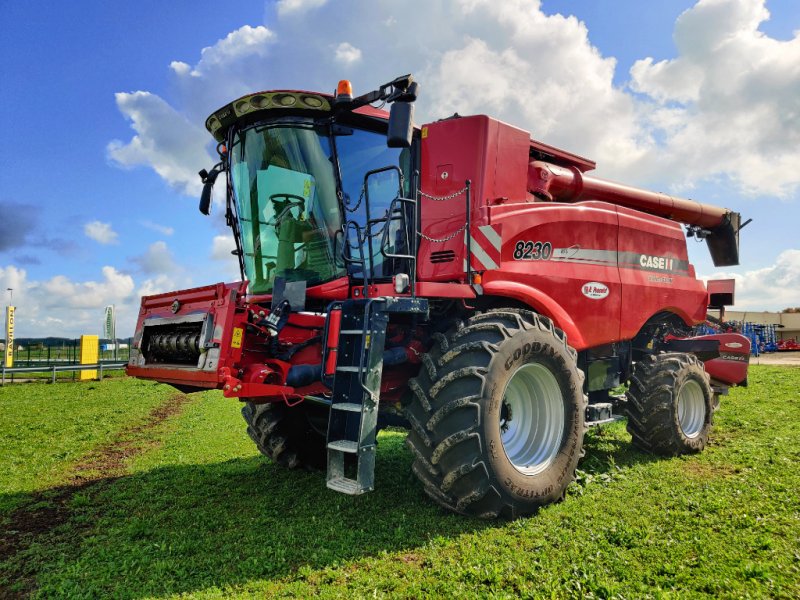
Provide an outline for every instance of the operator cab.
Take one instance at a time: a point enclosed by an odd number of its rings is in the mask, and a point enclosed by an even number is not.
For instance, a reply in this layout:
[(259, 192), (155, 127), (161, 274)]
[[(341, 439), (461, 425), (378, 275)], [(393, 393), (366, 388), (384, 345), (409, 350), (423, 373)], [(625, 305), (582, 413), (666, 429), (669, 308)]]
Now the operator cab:
[[(220, 163), (210, 173), (200, 172), (205, 185), (200, 211), (209, 214), (211, 186), (219, 173), (225, 172), (228, 180), (227, 219), (234, 232), (243, 277), (248, 280), (250, 295), (272, 295), (277, 280), (305, 282), (307, 288), (348, 276), (353, 287), (379, 281), (389, 281), (398, 270), (408, 272), (412, 267), (402, 256), (412, 253), (412, 205), (394, 202), (396, 198), (410, 196), (417, 149), (412, 145), (411, 104), (416, 96), (415, 84), (406, 76), (354, 100), (346, 87), (341, 84), (336, 97), (298, 92), (264, 92), (241, 98), (215, 112), (205, 124), (219, 142)], [(395, 97), (391, 115), (367, 105), (378, 100), (389, 101)]]

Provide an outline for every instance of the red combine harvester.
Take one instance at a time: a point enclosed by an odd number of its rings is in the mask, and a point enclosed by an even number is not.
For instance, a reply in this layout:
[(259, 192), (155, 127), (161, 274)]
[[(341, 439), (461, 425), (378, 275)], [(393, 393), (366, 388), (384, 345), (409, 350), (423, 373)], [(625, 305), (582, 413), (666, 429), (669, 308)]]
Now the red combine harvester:
[[(519, 516), (562, 498), (580, 460), (585, 428), (626, 416), (635, 446), (666, 456), (699, 451), (706, 445), (719, 396), (746, 380), (750, 343), (737, 333), (691, 337), (692, 326), (706, 321), (707, 308), (733, 304), (733, 286), (705, 289), (688, 260), (685, 234), (706, 240), (716, 266), (738, 265), (740, 215), (729, 210), (592, 178), (594, 162), (531, 139), (530, 133), (486, 116), (452, 117), (415, 128), (411, 123), (418, 85), (407, 75), (356, 98), (344, 80), (334, 96), (298, 91), (268, 91), (241, 97), (212, 114), (205, 125), (218, 142), (219, 165), (200, 174), (205, 184), (199, 210), (209, 214), (212, 185), (221, 173), (227, 180), (226, 220), (234, 232), (243, 281), (144, 297), (127, 374), (168, 383), (185, 392), (214, 389), (242, 401), (247, 430), (261, 452), (287, 467), (327, 467), (327, 487), (352, 495), (373, 490), (377, 430), (385, 425), (406, 426), (414, 472), (429, 496), (448, 509), (478, 517)], [(628, 382), (625, 397), (608, 393)], [(372, 107), (377, 102), (390, 103), (390, 113)]]

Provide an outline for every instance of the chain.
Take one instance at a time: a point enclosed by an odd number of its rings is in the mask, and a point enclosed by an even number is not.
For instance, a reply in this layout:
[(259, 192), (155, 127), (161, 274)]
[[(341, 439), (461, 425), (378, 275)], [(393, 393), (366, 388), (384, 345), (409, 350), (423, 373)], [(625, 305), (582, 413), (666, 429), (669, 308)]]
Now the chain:
[[(453, 199), (465, 193), (469, 189), (465, 186), (464, 188), (446, 196), (434, 196), (426, 193), (421, 190), (418, 190), (420, 196), (433, 201), (442, 202)], [(417, 233), (420, 237), (432, 243), (445, 243), (455, 238), (455, 237), (466, 229), (466, 222), (461, 227), (448, 236), (443, 238), (432, 238), (419, 231)]]
[(445, 196), (435, 196), (428, 194), (424, 192), (420, 189), (418, 191), (421, 196), (425, 198), (433, 201), (442, 202), (450, 200), (455, 198), (461, 195), (467, 191), (467, 186), (449, 195)]
[(365, 187), (362, 186), (359, 198), (357, 203), (354, 207), (350, 208), (348, 205), (344, 204), (345, 211), (352, 213), (358, 210), (365, 196)]
[(466, 223), (457, 230), (450, 235), (444, 238), (439, 239), (430, 237), (419, 231), (416, 233), (421, 237), (426, 240), (432, 243), (443, 243), (451, 240), (455, 238), (459, 233), (463, 232), (466, 228)]

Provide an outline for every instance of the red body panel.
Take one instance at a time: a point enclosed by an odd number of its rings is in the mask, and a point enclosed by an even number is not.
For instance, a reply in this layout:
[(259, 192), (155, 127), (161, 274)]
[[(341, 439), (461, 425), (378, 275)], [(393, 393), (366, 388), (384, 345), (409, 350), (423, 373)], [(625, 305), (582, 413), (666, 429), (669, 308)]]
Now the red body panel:
[[(442, 198), (462, 191), (466, 180), (471, 180), (471, 267), (482, 272), (483, 293), (515, 299), (554, 319), (567, 334), (571, 344), (579, 350), (634, 337), (646, 321), (656, 313), (667, 311), (678, 315), (688, 325), (704, 321), (708, 295), (689, 263), (684, 235), (678, 223), (619, 205), (593, 200), (592, 189), (578, 190), (587, 201), (566, 203), (538, 201), (529, 191), (529, 152), (553, 152), (552, 159), (579, 173), (594, 166), (591, 162), (530, 141), (529, 133), (482, 115), (441, 121), (423, 127), (422, 156), (422, 192)], [(466, 281), (466, 242), (463, 233), (443, 242), (421, 240), (417, 276), (422, 281)], [(442, 202), (421, 198), (421, 230), (427, 237), (446, 239), (465, 225), (464, 194)], [(711, 208), (699, 204), (697, 219), (710, 218)], [(598, 185), (598, 200), (613, 196)], [(493, 255), (492, 236), (498, 241), (499, 251)], [(535, 249), (548, 244), (547, 257)], [(649, 192), (641, 191), (643, 200), (652, 200)]]
[[(241, 305), (246, 289), (246, 282), (220, 284), (144, 297), (141, 306), (127, 370), (128, 375), (159, 380), (167, 383), (207, 388), (218, 388), (222, 381), (220, 369), (236, 364), (242, 357), (242, 345), (231, 344), (234, 327), (244, 328), (245, 314)], [(204, 340), (208, 346), (202, 354), (202, 364), (163, 364), (159, 362), (147, 364), (143, 353), (143, 338), (147, 327), (168, 327), (183, 320), (192, 320), (197, 324), (209, 321), (203, 326)], [(172, 308), (177, 302), (178, 310)]]
[(743, 335), (730, 333), (712, 335), (700, 336), (692, 339), (703, 340), (719, 340), (720, 357), (704, 362), (705, 369), (714, 382), (725, 384), (740, 384), (746, 380), (751, 349), (751, 341)]

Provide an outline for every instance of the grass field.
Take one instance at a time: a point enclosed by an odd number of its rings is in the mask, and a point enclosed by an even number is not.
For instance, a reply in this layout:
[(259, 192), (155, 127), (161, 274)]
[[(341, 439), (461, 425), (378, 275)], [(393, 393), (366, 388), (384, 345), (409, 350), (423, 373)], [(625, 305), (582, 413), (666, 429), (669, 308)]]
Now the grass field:
[(322, 474), (285, 471), (258, 455), (245, 433), (237, 403), (212, 392), (184, 398), (163, 385), (124, 379), (82, 384), (7, 386), (0, 391), (0, 596), (83, 597), (157, 597), (185, 595), (195, 598), (236, 597), (552, 597), (597, 598), (800, 597), (800, 368), (753, 366), (750, 388), (733, 390), (718, 412), (710, 446), (702, 455), (672, 459), (655, 458), (633, 450), (622, 422), (588, 433), (587, 455), (566, 500), (519, 521), (482, 522), (445, 513), (428, 501), (412, 476), (401, 431), (380, 433), (376, 491), (356, 499), (326, 490)]

